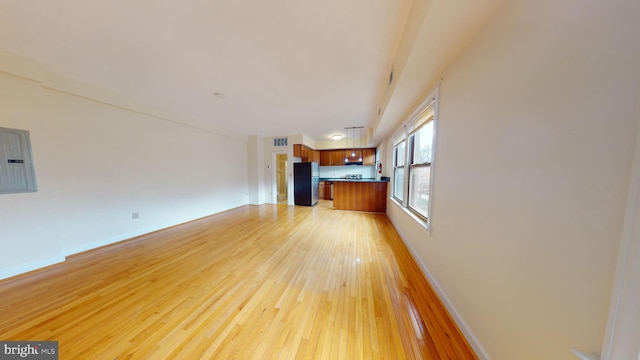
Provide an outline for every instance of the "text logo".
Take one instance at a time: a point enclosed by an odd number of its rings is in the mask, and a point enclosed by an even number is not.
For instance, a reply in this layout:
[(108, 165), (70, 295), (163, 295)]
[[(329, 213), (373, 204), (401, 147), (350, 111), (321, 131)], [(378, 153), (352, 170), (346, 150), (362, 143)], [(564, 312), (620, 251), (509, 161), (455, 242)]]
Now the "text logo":
[(58, 360), (58, 341), (0, 341), (0, 360), (26, 359), (33, 360)]

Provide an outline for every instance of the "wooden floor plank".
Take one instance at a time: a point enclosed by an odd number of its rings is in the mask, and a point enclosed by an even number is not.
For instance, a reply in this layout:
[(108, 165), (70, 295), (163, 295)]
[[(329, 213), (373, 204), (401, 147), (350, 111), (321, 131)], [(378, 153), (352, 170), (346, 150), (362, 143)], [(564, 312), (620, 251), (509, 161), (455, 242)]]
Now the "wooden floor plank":
[(279, 205), (246, 206), (71, 257), (66, 262), (29, 274), (0, 282), (0, 340), (58, 340), (61, 358), (76, 359), (232, 359), (477, 359), (415, 263), (385, 214), (362, 213), (334, 210), (322, 202), (314, 208)]

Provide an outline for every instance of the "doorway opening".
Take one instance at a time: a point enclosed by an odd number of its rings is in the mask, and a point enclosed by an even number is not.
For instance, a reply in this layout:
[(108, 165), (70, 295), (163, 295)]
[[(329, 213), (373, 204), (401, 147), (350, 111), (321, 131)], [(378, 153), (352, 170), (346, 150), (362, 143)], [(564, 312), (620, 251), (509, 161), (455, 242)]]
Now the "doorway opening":
[(280, 154), (276, 154), (276, 173), (277, 203), (288, 203), (288, 185), (287, 170), (288, 156), (285, 152)]

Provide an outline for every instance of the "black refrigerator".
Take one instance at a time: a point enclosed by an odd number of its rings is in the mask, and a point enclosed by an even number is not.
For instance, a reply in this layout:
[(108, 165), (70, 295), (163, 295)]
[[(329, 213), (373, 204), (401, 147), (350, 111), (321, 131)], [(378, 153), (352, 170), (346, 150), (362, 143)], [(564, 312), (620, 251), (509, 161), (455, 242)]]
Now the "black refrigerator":
[(294, 201), (295, 205), (313, 206), (318, 203), (319, 187), (319, 172), (318, 163), (314, 162), (303, 162), (299, 163), (294, 163)]

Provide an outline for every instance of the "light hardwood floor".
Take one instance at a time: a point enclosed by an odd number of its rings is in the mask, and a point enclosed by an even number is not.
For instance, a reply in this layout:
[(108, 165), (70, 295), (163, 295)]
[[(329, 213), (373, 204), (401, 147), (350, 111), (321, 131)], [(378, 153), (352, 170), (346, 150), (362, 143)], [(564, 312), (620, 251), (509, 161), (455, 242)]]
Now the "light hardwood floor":
[(246, 206), (117, 244), (71, 257), (65, 263), (0, 283), (0, 340), (59, 340), (60, 359), (426, 359), (477, 359), (416, 266), (385, 214), (362, 213), (333, 210), (324, 204), (312, 208), (281, 205)]

